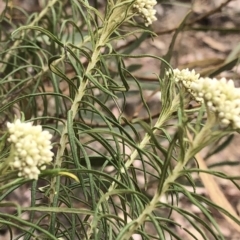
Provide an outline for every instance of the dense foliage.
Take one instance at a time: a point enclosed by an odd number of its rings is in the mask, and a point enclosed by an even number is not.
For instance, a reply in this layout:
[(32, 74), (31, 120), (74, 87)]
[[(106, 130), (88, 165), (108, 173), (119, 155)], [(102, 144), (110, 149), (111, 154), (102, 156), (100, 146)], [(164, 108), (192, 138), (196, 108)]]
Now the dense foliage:
[[(199, 186), (204, 186), (210, 191), (207, 185), (215, 183), (213, 176), (231, 181), (239, 190), (239, 176), (229, 176), (221, 172), (208, 169), (199, 153), (203, 148), (232, 134), (239, 130), (240, 110), (240, 93), (232, 81), (203, 78), (194, 71), (173, 69), (169, 63), (177, 34), (184, 29), (187, 16), (176, 31), (166, 56), (150, 55), (147, 48), (145, 54), (137, 54), (137, 47), (147, 39), (156, 37), (150, 26), (156, 19), (154, 7), (158, 2), (151, 0), (108, 0), (103, 6), (99, 1), (75, 0), (64, 1), (50, 0), (44, 4), (39, 12), (30, 13), (7, 2), (1, 20), (1, 42), (0, 119), (1, 123), (0, 168), (0, 208), (5, 210), (0, 212), (0, 228), (8, 230), (13, 239), (100, 239), (106, 240), (149, 239), (182, 239), (175, 229), (182, 229), (193, 239), (199, 239), (196, 233), (203, 239), (224, 239), (224, 235), (211, 212), (216, 210), (223, 214), (232, 226), (239, 229), (239, 218), (216, 186), (216, 193), (222, 203), (212, 197), (211, 191), (208, 198), (197, 191)], [(154, 82), (140, 80), (135, 72), (144, 67), (137, 62), (141, 59), (153, 59), (161, 71), (153, 74)], [(29, 202), (17, 203), (10, 198), (17, 190), (29, 192)], [(196, 231), (193, 232), (179, 223), (173, 216), (182, 216)], [(185, 199), (189, 205), (193, 205), (199, 210), (199, 214), (181, 206), (181, 199)], [(212, 155), (226, 146), (230, 138), (225, 138), (224, 142), (213, 150)], [(138, 115), (138, 108), (132, 108), (131, 101), (136, 101), (143, 113)], [(154, 103), (150, 102), (146, 92), (150, 90), (155, 99)], [(22, 17), (19, 21), (10, 18), (15, 15)], [(15, 233), (16, 228), (21, 230), (17, 237)], [(153, 104), (157, 109), (157, 113), (153, 113)], [(189, 106), (194, 101), (194, 107)]]

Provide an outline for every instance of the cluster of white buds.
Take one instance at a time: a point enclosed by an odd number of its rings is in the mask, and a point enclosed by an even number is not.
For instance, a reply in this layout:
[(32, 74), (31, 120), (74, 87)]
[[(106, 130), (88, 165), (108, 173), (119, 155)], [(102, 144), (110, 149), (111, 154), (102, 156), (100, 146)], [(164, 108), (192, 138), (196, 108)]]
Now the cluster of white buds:
[(9, 163), (14, 169), (18, 170), (18, 176), (23, 177), (27, 179), (35, 179), (37, 180), (41, 170), (43, 170), (46, 168), (46, 164), (49, 164), (52, 160), (53, 154), (51, 150), (52, 148), (50, 138), (51, 140), (52, 136), (48, 131), (43, 131), (40, 125), (36, 126), (32, 126), (32, 123), (24, 123), (18, 119), (11, 123), (7, 123), (8, 130), (10, 135), (8, 139), (9, 142), (12, 143), (11, 153), (14, 159)]
[[(188, 68), (181, 70), (180, 70), (177, 68), (173, 70), (173, 72), (174, 78), (176, 82), (182, 82), (183, 85), (188, 89), (191, 83), (197, 81), (199, 79), (200, 75), (201, 74), (196, 74), (195, 70), (193, 69), (191, 72)], [(169, 72), (168, 73), (169, 75)]]
[(155, 18), (156, 10), (152, 8), (157, 4), (157, 1), (155, 0), (136, 0), (133, 5), (133, 6), (136, 10), (145, 20), (145, 26), (148, 26), (152, 24), (152, 22), (157, 20), (156, 16)]
[(221, 124), (225, 127), (230, 126), (235, 129), (240, 129), (240, 88), (235, 88), (233, 80), (228, 80), (228, 81), (224, 78), (219, 79), (213, 78), (214, 79), (208, 78), (199, 78), (199, 80), (192, 83), (191, 85), (191, 89), (195, 98), (198, 99), (203, 99), (209, 109), (215, 112)]
[[(195, 100), (203, 103), (204, 101), (209, 110), (214, 111), (221, 124), (224, 128), (230, 126), (234, 129), (240, 129), (240, 88), (235, 88), (233, 80), (228, 80), (228, 81), (224, 78), (219, 79), (213, 78), (201, 78), (194, 70), (190, 71), (187, 69), (180, 70), (178, 69), (173, 70), (173, 74), (175, 82), (181, 82), (186, 89), (191, 93)], [(167, 72), (167, 76), (169, 76), (171, 72)]]
[[(174, 78), (175, 82), (179, 82), (182, 83), (185, 88), (190, 92), (191, 92), (191, 84), (199, 79), (200, 75), (201, 74), (197, 74), (196, 75), (195, 70), (190, 71), (187, 67), (187, 69), (180, 70), (178, 69), (174, 69), (172, 73), (173, 73)], [(170, 71), (169, 71), (166, 73), (168, 77), (170, 75)]]

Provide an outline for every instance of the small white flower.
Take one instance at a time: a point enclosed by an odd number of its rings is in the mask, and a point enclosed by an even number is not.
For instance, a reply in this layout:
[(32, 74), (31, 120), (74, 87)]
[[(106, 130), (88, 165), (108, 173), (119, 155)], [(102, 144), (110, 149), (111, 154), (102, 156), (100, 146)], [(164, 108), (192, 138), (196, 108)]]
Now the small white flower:
[(157, 20), (157, 18), (155, 16), (156, 12), (157, 11), (152, 8), (157, 4), (157, 1), (155, 0), (136, 0), (133, 5), (133, 6), (136, 10), (145, 20), (145, 26), (148, 26), (152, 24), (152, 22)]
[(18, 119), (13, 123), (7, 123), (8, 130), (10, 134), (8, 140), (13, 146), (11, 150), (14, 156), (13, 160), (10, 164), (14, 169), (18, 170), (18, 176), (23, 177), (29, 179), (35, 179), (37, 180), (41, 170), (45, 169), (45, 165), (50, 163), (52, 160), (53, 154), (51, 151), (52, 148), (50, 138), (51, 140), (52, 136), (48, 131), (43, 131), (41, 126), (34, 126), (30, 123), (26, 123), (22, 122)]
[[(173, 75), (174, 81), (182, 84), (190, 93), (196, 100), (202, 103), (205, 102), (207, 108), (214, 112), (218, 118), (221, 125), (225, 127), (230, 126), (235, 129), (240, 128), (240, 88), (235, 88), (233, 80), (228, 81), (224, 78), (219, 79), (213, 78), (200, 78), (199, 74), (196, 74), (194, 70), (190, 71), (189, 69), (178, 70), (180, 69), (173, 69)], [(170, 77), (170, 70), (165, 74)]]
[[(185, 88), (186, 87), (188, 89), (192, 83), (199, 79), (200, 75), (201, 74), (197, 74), (196, 75), (195, 70), (190, 71), (188, 68), (183, 70), (175, 69), (173, 70), (173, 74), (175, 82), (182, 82)], [(170, 73), (170, 71), (168, 71), (167, 74), (168, 76)]]
[(206, 102), (209, 109), (215, 112), (223, 126), (227, 126), (231, 125), (234, 129), (239, 128), (240, 124), (240, 89), (234, 87), (234, 82), (231, 80), (227, 81), (224, 77), (219, 80), (215, 78), (211, 79), (212, 78), (200, 78), (190, 85), (192, 92), (193, 96), (197, 99), (201, 99)]

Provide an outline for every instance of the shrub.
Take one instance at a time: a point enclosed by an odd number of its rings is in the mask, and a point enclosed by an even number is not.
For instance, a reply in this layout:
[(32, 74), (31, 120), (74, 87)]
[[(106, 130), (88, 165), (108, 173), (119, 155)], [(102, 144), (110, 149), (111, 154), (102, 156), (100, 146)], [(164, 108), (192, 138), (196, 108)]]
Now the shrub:
[[(163, 58), (155, 55), (135, 53), (139, 45), (148, 38), (156, 36), (150, 26), (156, 19), (155, 0), (110, 0), (102, 5), (96, 1), (91, 5), (85, 0), (72, 0), (66, 1), (48, 0), (40, 12), (31, 15), (22, 9), (11, 8), (10, 1), (6, 7), (2, 21), (5, 30), (1, 30), (1, 96), (0, 113), (1, 127), (0, 204), (1, 209), (13, 209), (14, 213), (1, 211), (0, 216), (1, 228), (6, 228), (12, 233), (13, 227), (21, 230), (19, 237), (26, 239), (138, 239), (182, 239), (174, 230), (181, 229), (194, 239), (198, 239), (196, 232), (204, 239), (224, 239), (224, 235), (211, 211), (218, 210), (235, 228), (239, 228), (239, 219), (216, 184), (217, 197), (214, 198), (208, 185), (215, 184), (214, 176), (231, 181), (238, 187), (239, 176), (229, 176), (221, 172), (209, 170), (199, 154), (202, 149), (238, 131), (240, 126), (240, 92), (231, 80), (202, 77), (193, 70), (172, 68), (167, 57)], [(137, 62), (143, 59), (153, 59), (160, 67), (162, 72), (153, 74), (155, 83), (141, 81), (134, 72), (143, 66)], [(8, 198), (18, 189), (25, 188), (30, 188), (30, 203), (19, 204)], [(139, 107), (145, 110), (144, 117), (130, 111), (127, 115), (127, 109), (134, 98), (140, 103)], [(156, 95), (157, 114), (153, 114), (151, 105), (146, 96), (146, 90), (152, 90)], [(183, 197), (192, 205), (199, 209), (200, 215), (182, 207), (180, 203)], [(195, 231), (194, 233), (172, 217), (174, 214), (183, 217)], [(197, 190), (199, 185), (204, 186), (210, 191), (209, 198), (202, 195)], [(9, 19), (10, 12), (23, 17), (22, 22)], [(129, 40), (129, 44), (119, 47), (119, 42)], [(191, 102), (195, 103), (196, 108), (188, 108)], [(184, 28), (184, 20), (177, 31)], [(222, 144), (217, 151), (228, 144)], [(197, 175), (202, 179), (202, 184), (198, 180)]]

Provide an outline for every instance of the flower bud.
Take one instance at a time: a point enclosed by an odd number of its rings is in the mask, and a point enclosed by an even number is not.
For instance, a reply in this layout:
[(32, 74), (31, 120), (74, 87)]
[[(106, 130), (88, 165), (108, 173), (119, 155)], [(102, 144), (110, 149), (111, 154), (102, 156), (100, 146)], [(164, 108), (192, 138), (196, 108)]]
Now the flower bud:
[(22, 122), (18, 119), (13, 123), (7, 123), (8, 130), (10, 135), (8, 140), (12, 145), (11, 151), (13, 151), (13, 160), (10, 164), (14, 169), (18, 170), (18, 176), (23, 177), (29, 179), (35, 179), (37, 180), (40, 173), (39, 169), (44, 170), (47, 164), (49, 164), (52, 160), (53, 154), (51, 151), (52, 148), (50, 140), (53, 136), (47, 131), (43, 131), (42, 126), (38, 125), (33, 127), (31, 123), (26, 123)]

